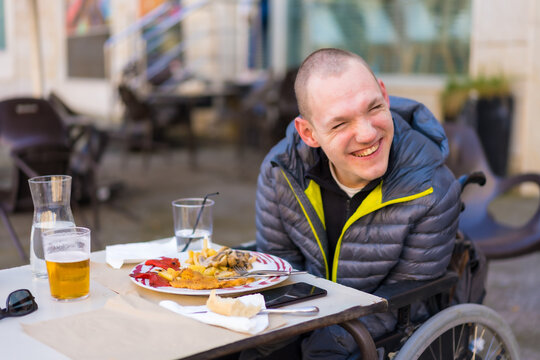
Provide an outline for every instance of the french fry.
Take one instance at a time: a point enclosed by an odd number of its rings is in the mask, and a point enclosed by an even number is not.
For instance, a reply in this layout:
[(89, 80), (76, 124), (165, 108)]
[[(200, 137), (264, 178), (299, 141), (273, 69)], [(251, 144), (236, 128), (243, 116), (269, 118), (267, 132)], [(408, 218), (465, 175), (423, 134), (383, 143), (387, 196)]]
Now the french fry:
[(171, 268), (166, 269), (168, 270), (160, 270), (158, 273), (159, 276), (167, 280), (167, 281), (171, 281), (176, 277), (179, 272)]
[(200, 265), (190, 265), (189, 268), (194, 271), (196, 271), (200, 273), (203, 273), (204, 272), (206, 268), (204, 266)]
[(204, 269), (203, 274), (203, 275), (210, 276), (214, 276), (215, 274), (216, 268), (212, 267), (211, 267)]

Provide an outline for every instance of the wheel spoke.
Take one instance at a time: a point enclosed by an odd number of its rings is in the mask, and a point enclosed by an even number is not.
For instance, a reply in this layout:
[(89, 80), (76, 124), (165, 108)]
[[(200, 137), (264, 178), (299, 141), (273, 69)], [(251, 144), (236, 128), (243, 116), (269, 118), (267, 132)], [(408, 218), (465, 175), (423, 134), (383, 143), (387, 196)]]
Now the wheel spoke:
[(438, 359), (442, 359), (442, 335), (439, 339), (439, 355)]
[(474, 331), (473, 344), (474, 342), (473, 351), (473, 356), (471, 360), (475, 360), (476, 358), (476, 349), (477, 343), (476, 345), (477, 331), (477, 327), (475, 324)]
[(461, 326), (460, 334), (458, 340), (457, 348), (461, 348), (461, 342), (463, 335), (466, 324), (464, 324), (462, 325)]
[[(437, 360), (437, 358), (433, 350), (431, 345), (430, 344), (429, 348), (433, 359), (436, 360)], [(439, 340), (440, 342), (440, 339)]]
[(494, 340), (496, 340), (494, 335), (493, 334), (487, 351), (487, 352), (485, 356), (486, 358), (486, 360), (488, 360), (492, 357), (490, 357), (491, 351), (492, 345), (493, 347)]
[(452, 356), (454, 360), (456, 359), (456, 349), (457, 351), (455, 344), (455, 327), (453, 327), (452, 330)]

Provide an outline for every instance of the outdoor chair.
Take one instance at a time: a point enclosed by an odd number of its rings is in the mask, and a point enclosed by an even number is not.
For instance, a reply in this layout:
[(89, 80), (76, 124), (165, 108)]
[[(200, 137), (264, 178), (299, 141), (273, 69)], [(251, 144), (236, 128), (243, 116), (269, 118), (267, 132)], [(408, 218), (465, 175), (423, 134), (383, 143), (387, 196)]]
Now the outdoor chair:
[(41, 175), (66, 174), (69, 165), (70, 153), (66, 127), (51, 106), (45, 100), (28, 98), (17, 98), (0, 102), (0, 142), (3, 147), (7, 148), (14, 165), (10, 188), (3, 190), (0, 194), (0, 213), (4, 223), (23, 260), (28, 259), (7, 214), (18, 211), (33, 211), (33, 203), (27, 180), (31, 177)]
[(146, 153), (145, 162), (145, 168), (148, 164), (149, 160), (149, 155), (157, 150), (171, 147), (169, 142), (165, 140), (165, 136), (171, 125), (183, 119), (182, 114), (178, 114), (178, 111), (169, 107), (158, 108), (159, 105), (155, 105), (135, 92), (129, 85), (122, 83), (118, 86), (118, 91), (121, 101), (124, 106), (123, 120), (119, 131), (113, 134), (112, 137), (124, 142), (124, 156), (130, 151), (141, 151)]
[(48, 100), (67, 126), (76, 126), (92, 124), (94, 123), (94, 119), (90, 116), (86, 115), (75, 110), (71, 107), (55, 92), (51, 91), (47, 100)]
[(118, 205), (112, 203), (112, 198), (125, 187), (123, 183), (116, 181), (110, 181), (103, 183), (97, 181), (99, 166), (110, 141), (109, 134), (105, 131), (97, 128), (95, 119), (85, 114), (78, 112), (66, 104), (64, 100), (54, 92), (50, 92), (48, 100), (68, 127), (70, 145), (72, 152), (70, 163), (70, 173), (73, 179), (72, 199), (83, 204), (90, 202), (92, 206), (94, 228), (100, 230), (100, 221), (98, 208), (100, 204), (106, 203), (131, 219), (135, 218), (127, 209), (123, 209)]
[(127, 149), (153, 150), (153, 136), (155, 124), (151, 107), (139, 98), (135, 92), (127, 84), (119, 84), (118, 91), (121, 100), (124, 106), (123, 122), (120, 131), (120, 135), (126, 142)]
[[(14, 242), (22, 259), (28, 260), (16, 233), (7, 214), (19, 211), (33, 211), (33, 204), (27, 178), (37, 176), (62, 174), (73, 175), (72, 166), (74, 162), (79, 166), (88, 159), (84, 152), (79, 152), (76, 159), (74, 149), (71, 144), (67, 128), (60, 117), (47, 100), (32, 98), (14, 98), (0, 102), (0, 144), (8, 150), (13, 163), (12, 177), (10, 187), (0, 192), (0, 214), (13, 242)], [(86, 179), (91, 187), (94, 182), (94, 174)], [(72, 206), (77, 209), (77, 204), (72, 195)], [(77, 176), (73, 181), (73, 187), (78, 187)], [(93, 202), (93, 206), (97, 206), (97, 202)], [(97, 207), (93, 212), (97, 215)]]
[(540, 174), (531, 173), (505, 177), (500, 177), (494, 174), (489, 165), (478, 137), (473, 128), (461, 123), (445, 123), (444, 127), (449, 141), (450, 154), (447, 160), (447, 165), (457, 177), (474, 172), (482, 172), (486, 178), (485, 186), (469, 186), (463, 191), (462, 198), (465, 207), (460, 219), (459, 228), (467, 236), (483, 251), (487, 259), (496, 259), (507, 258), (526, 254), (540, 249), (540, 203), (535, 213), (529, 221), (520, 227), (515, 227), (503, 224), (491, 215), (488, 208), (490, 203), (499, 196), (525, 183), (532, 183), (540, 188)]
[(269, 75), (269, 76), (255, 84), (242, 100), (239, 113), (237, 116), (239, 122), (238, 126), (240, 130), (239, 148), (241, 154), (248, 143), (255, 145), (263, 151), (267, 151), (285, 136), (287, 127), (294, 118), (299, 115), (298, 107), (294, 90), (294, 81), (299, 68), (295, 67), (290, 69), (282, 76)]

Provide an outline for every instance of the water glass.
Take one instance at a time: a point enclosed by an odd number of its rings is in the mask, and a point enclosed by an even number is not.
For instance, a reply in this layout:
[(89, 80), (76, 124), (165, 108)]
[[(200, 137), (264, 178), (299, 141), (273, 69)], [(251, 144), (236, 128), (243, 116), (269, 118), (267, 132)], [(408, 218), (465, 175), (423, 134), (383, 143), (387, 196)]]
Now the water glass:
[(213, 217), (212, 212), (214, 201), (207, 198), (203, 205), (204, 198), (185, 198), (183, 199), (178, 199), (172, 202), (175, 237), (177, 242), (178, 251), (184, 251), (188, 249), (194, 249), (198, 250), (203, 248), (203, 242), (206, 238), (208, 248), (211, 247), (211, 241), (213, 226)]
[(42, 238), (43, 231), (50, 229), (57, 229), (75, 226), (74, 219), (70, 205), (70, 199), (72, 179), (69, 175), (49, 175), (30, 178), (28, 181), (32, 197), (34, 208), (33, 218), (30, 243), (30, 263), (32, 271), (34, 277), (41, 278), (47, 278), (47, 271), (44, 258)]
[(47, 230), (43, 232), (43, 245), (51, 295), (55, 300), (62, 301), (69, 301), (87, 298), (89, 294), (90, 272), (90, 252), (91, 244), (90, 229), (82, 227), (67, 228)]

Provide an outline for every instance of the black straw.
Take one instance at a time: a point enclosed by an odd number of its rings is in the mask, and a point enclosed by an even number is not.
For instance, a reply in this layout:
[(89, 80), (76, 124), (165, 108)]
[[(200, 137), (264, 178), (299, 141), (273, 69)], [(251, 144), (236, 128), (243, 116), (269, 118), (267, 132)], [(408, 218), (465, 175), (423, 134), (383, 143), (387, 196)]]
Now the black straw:
[[(201, 208), (197, 216), (196, 222), (195, 223), (193, 227), (193, 231), (191, 235), (195, 234), (196, 229), (201, 217), (202, 213), (203, 210), (208, 197), (210, 196), (219, 195), (219, 191), (214, 193), (206, 194), (202, 202)], [(182, 252), (186, 251), (194, 237), (190, 237), (188, 241), (184, 247), (181, 251)]]

